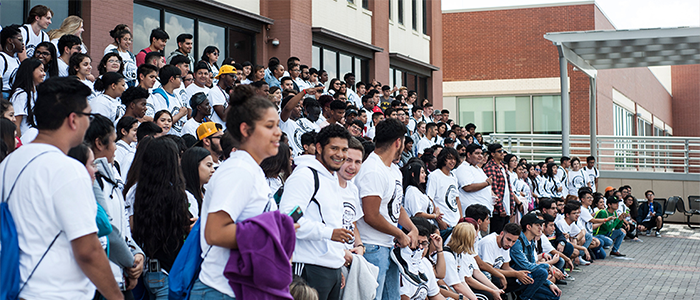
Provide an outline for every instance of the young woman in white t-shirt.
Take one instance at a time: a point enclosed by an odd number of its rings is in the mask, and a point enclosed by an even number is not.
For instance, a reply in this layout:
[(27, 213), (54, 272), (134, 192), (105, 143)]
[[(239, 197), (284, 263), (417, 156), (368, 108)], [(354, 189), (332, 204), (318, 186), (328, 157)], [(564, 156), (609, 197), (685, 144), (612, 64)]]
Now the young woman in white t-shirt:
[(138, 84), (137, 79), (137, 68), (134, 54), (129, 49), (132, 43), (132, 36), (131, 32), (127, 26), (121, 23), (110, 32), (110, 36), (114, 39), (113, 43), (108, 45), (105, 49), (104, 54), (111, 53), (115, 53), (119, 55), (123, 63), (122, 73), (127, 80), (128, 87), (136, 86)]
[(432, 200), (425, 194), (427, 171), (425, 166), (420, 160), (415, 160), (402, 168), (404, 193), (403, 205), (409, 216), (413, 216), (422, 217), (438, 225), (440, 222), (443, 228), (447, 228), (447, 224), (442, 221), (442, 215)]
[(207, 184), (214, 173), (214, 163), (209, 151), (201, 147), (193, 147), (183, 152), (181, 160), (181, 165), (185, 181), (189, 211), (193, 219), (199, 219), (201, 207), (205, 191), (204, 185)]
[(207, 253), (203, 260), (200, 274), (194, 285), (190, 294), (190, 299), (234, 299), (235, 295), (223, 272), (229, 257), (231, 249), (238, 249), (238, 241), (236, 237), (237, 223), (271, 210), (277, 209), (263, 172), (259, 165), (263, 160), (278, 153), (282, 133), (279, 127), (279, 116), (273, 103), (266, 99), (256, 95), (255, 90), (249, 85), (243, 85), (236, 88), (230, 98), (230, 104), (227, 116), (227, 128), (232, 137), (239, 142), (238, 150), (232, 153), (230, 157), (220, 165), (208, 185), (208, 190), (202, 205), (200, 239), (203, 253)]
[(69, 75), (73, 75), (77, 76), (80, 81), (84, 84), (89, 87), (92, 92), (92, 95), (88, 97), (88, 101), (95, 97), (94, 83), (87, 78), (91, 75), (92, 66), (91, 65), (91, 58), (87, 54), (77, 53), (70, 57), (68, 71)]
[(20, 137), (29, 130), (28, 110), (34, 105), (37, 95), (35, 87), (44, 81), (45, 75), (43, 63), (39, 60), (34, 58), (30, 58), (23, 61), (17, 71), (11, 94), (10, 99), (15, 109), (15, 124), (17, 127), (17, 136)]
[(280, 142), (278, 153), (274, 156), (269, 157), (263, 160), (260, 164), (260, 166), (265, 174), (270, 190), (273, 194), (276, 201), (279, 201), (284, 186), (285, 178), (289, 176), (292, 172), (291, 163), (291, 159), (292, 155), (289, 147), (286, 143)]
[(445, 258), (447, 270), (446, 269), (445, 283), (451, 286), (455, 291), (469, 299), (498, 299), (504, 291), (496, 287), (480, 270), (474, 257), (477, 255), (474, 247), (476, 236), (476, 229), (474, 224), (463, 222), (456, 225), (453, 230), (450, 241), (447, 244)]
[(572, 157), (571, 162), (572, 169), (569, 173), (569, 176), (567, 176), (566, 183), (569, 195), (578, 196), (578, 192), (580, 188), (585, 187), (591, 187), (591, 184), (588, 179), (588, 175), (585, 171), (581, 169), (580, 161), (578, 157)]

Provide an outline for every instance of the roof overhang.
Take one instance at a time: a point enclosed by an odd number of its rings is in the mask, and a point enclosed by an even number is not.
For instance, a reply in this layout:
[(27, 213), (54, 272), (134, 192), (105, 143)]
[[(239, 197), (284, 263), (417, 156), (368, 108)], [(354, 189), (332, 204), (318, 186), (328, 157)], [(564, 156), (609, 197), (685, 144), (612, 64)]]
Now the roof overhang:
[(312, 27), (313, 41), (314, 43), (334, 48), (338, 50), (343, 50), (368, 59), (373, 59), (373, 54), (376, 52), (382, 52), (383, 48), (367, 43), (328, 29), (321, 27)]
[(560, 50), (560, 55), (564, 56), (568, 61), (591, 77), (595, 77), (595, 70), (608, 69), (676, 65), (700, 64), (700, 27), (682, 27), (676, 28), (639, 29), (629, 30), (612, 30), (546, 33), (544, 38), (553, 42)]
[(422, 76), (431, 77), (433, 71), (438, 71), (439, 67), (433, 65), (419, 60), (403, 54), (392, 52), (389, 53), (390, 61), (390, 65), (398, 67), (417, 74)]

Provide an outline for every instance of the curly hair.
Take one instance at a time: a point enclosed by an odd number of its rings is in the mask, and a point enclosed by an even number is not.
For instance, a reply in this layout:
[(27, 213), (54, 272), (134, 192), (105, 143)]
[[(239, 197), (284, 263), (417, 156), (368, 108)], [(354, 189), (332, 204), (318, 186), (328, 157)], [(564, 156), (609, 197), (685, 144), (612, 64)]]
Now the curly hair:
[(178, 162), (179, 157), (176, 144), (170, 139), (161, 137), (154, 139), (146, 145), (139, 145), (139, 150), (144, 146), (143, 156), (138, 158), (142, 159), (138, 183), (136, 187), (132, 231), (134, 240), (139, 244), (149, 258), (157, 258), (162, 255), (172, 256), (173, 253), (179, 252), (189, 231), (189, 221), (188, 202), (185, 190), (185, 183), (181, 169)]

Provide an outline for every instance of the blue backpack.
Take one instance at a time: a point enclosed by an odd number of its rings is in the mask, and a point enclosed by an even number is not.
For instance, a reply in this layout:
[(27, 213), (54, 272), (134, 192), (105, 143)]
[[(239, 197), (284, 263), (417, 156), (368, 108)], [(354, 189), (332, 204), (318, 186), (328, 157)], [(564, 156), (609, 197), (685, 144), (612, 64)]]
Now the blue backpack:
[[(5, 196), (5, 185), (3, 181), (2, 196), (2, 203), (0, 203), (0, 245), (2, 245), (0, 252), (0, 299), (17, 299), (21, 291), (30, 279), (45, 256), (58, 238), (62, 231), (57, 234), (31, 272), (24, 284), (20, 288), (19, 247), (18, 236), (13, 216), (9, 209), (8, 201), (20, 176), (30, 163), (47, 152), (43, 152), (31, 159), (19, 172), (15, 181), (12, 185), (7, 196)], [(2, 179), (6, 179), (7, 164), (6, 163)]]
[(200, 239), (200, 221), (198, 220), (191, 229), (189, 234), (177, 256), (173, 264), (169, 273), (169, 300), (184, 300), (189, 298), (189, 294), (200, 272), (203, 259), (202, 255)]

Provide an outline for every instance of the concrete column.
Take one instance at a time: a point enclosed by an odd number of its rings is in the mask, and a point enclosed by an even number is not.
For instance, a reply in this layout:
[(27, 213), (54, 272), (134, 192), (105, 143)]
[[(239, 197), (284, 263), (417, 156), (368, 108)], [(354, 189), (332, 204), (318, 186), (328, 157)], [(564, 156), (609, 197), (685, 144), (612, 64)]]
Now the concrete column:
[(590, 119), (589, 123), (590, 125), (590, 156), (596, 156), (596, 161), (600, 161), (597, 158), (597, 129), (596, 116), (597, 118), (596, 109), (597, 104), (596, 91), (596, 77), (590, 77), (590, 98), (589, 102), (590, 108), (589, 107)]
[(372, 44), (382, 48), (384, 52), (374, 52), (374, 58), (369, 63), (370, 72), (368, 80), (369, 83), (373, 79), (375, 79), (383, 84), (389, 84), (389, 51), (389, 2), (384, 0), (369, 0), (369, 8), (372, 12)]
[(562, 155), (566, 156), (570, 156), (570, 102), (569, 97), (568, 74), (568, 61), (564, 56), (559, 46), (559, 53), (561, 90), (561, 111), (562, 133)]

